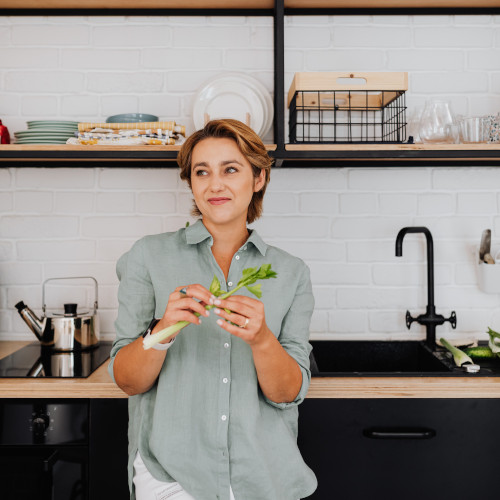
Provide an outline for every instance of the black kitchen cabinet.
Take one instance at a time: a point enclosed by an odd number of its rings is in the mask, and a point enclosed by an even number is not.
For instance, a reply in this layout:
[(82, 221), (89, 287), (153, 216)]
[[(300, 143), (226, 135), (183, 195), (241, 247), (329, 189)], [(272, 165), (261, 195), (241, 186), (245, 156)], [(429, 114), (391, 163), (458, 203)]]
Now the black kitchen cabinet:
[(127, 399), (48, 399), (0, 399), (0, 499), (5, 500), (107, 500), (127, 500), (129, 496), (127, 474), (127, 430), (128, 420)]
[(90, 404), (90, 431), (89, 462), (89, 500), (125, 500), (129, 499), (128, 479), (127, 475), (128, 447), (127, 431), (128, 427), (128, 399), (91, 399)]
[(491, 500), (500, 498), (496, 481), (500, 463), (500, 436), (498, 424), (500, 412), (500, 400), (492, 399), (306, 399), (300, 407), (298, 443), (305, 461), (316, 473), (320, 485), (310, 500), (368, 500), (373, 499), (396, 500), (432, 500), (476, 498)]

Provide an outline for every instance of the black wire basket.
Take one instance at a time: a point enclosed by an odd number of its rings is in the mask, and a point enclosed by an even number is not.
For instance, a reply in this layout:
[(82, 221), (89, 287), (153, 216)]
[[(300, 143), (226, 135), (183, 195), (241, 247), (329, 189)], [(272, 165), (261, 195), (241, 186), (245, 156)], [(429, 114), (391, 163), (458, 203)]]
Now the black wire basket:
[(297, 73), (289, 92), (289, 143), (401, 143), (406, 141), (406, 108), (407, 73), (335, 73)]

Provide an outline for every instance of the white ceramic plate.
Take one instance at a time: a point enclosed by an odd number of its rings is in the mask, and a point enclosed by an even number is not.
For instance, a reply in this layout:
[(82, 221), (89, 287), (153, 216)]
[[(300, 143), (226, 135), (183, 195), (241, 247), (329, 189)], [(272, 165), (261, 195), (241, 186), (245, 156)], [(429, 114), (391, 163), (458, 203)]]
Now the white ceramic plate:
[(251, 83), (259, 94), (263, 103), (264, 108), (266, 112), (266, 118), (265, 123), (259, 135), (264, 136), (268, 133), (273, 123), (274, 113), (273, 99), (263, 84), (259, 81), (253, 78), (250, 83)]
[(236, 73), (228, 73), (208, 80), (198, 92), (195, 98), (193, 108), (193, 118), (195, 126), (198, 130), (204, 126), (206, 113), (212, 119), (231, 118), (246, 122), (248, 112), (250, 115), (250, 126), (259, 136), (264, 136), (271, 126), (273, 118), (273, 109), (271, 97), (263, 85), (256, 79), (246, 74)]

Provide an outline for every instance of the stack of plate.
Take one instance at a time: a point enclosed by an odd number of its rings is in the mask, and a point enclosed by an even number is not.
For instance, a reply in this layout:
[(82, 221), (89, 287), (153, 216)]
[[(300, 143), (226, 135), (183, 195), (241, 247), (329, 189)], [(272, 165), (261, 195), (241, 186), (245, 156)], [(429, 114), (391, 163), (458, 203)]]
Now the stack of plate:
[(68, 138), (75, 136), (75, 132), (78, 132), (78, 122), (66, 121), (45, 120), (43, 121), (31, 121), (27, 122), (28, 130), (25, 131), (13, 132), (16, 139), (16, 144), (65, 144)]
[(273, 122), (273, 102), (271, 96), (262, 83), (247, 74), (239, 73), (227, 73), (208, 80), (198, 92), (195, 98), (193, 108), (193, 121), (197, 129), (203, 128), (206, 119), (216, 119), (231, 118), (236, 119), (244, 123), (248, 123), (248, 115), (250, 119), (250, 126), (259, 136), (264, 137), (269, 130)]

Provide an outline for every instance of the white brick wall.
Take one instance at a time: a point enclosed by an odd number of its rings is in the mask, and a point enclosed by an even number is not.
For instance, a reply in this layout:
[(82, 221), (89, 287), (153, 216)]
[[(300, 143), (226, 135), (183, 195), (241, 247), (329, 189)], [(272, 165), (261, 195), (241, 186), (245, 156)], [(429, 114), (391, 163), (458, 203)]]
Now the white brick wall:
[[(499, 246), (500, 220), (498, 209), (500, 199), (495, 182), (497, 169), (487, 168), (434, 168), (321, 169), (274, 170), (265, 202), (265, 216), (254, 225), (268, 241), (304, 259), (310, 266), (316, 300), (316, 307), (312, 325), (314, 337), (421, 338), (424, 330), (416, 324), (407, 332), (404, 323), (404, 312), (408, 309), (416, 314), (424, 310), (426, 302), (426, 257), (424, 237), (410, 234), (405, 240), (402, 259), (394, 256), (394, 241), (399, 228), (408, 225), (427, 225), (433, 233), (435, 244), (436, 307), (439, 312), (447, 316), (453, 308), (458, 312), (458, 333), (481, 337), (487, 326), (500, 327), (498, 296), (484, 293), (479, 289), (475, 266), (475, 255), (482, 229), (492, 227), (494, 248)], [(18, 318), (13, 306), (19, 300), (25, 300), (37, 311), (41, 305), (41, 283), (49, 277), (89, 275), (97, 277), (101, 291), (100, 313), (103, 317), (103, 332), (107, 338), (113, 337), (113, 319), (116, 312), (116, 261), (141, 235), (178, 229), (190, 219), (191, 196), (174, 169), (23, 169), (0, 170), (0, 199), (3, 208), (0, 217), (0, 338), (31, 338), (25, 326)]]
[[(483, 337), (487, 325), (500, 330), (500, 308), (497, 295), (479, 291), (474, 255), (483, 229), (491, 226), (495, 246), (500, 249), (500, 168), (372, 168), (364, 168), (274, 170), (265, 201), (265, 216), (254, 225), (267, 240), (304, 259), (310, 266), (316, 302), (312, 326), (314, 338), (422, 338), (425, 330), (416, 323), (408, 333), (403, 317), (407, 308), (416, 315), (426, 307), (425, 239), (419, 234), (406, 237), (402, 259), (393, 256), (397, 231), (405, 225), (427, 225), (434, 234), (435, 249), (436, 307), (444, 315), (457, 310), (459, 334)], [(209, 78), (226, 71), (242, 71), (256, 76), (271, 92), (273, 88), (272, 24), (270, 18), (143, 17), (1, 17), (0, 21), (0, 117), (12, 132), (25, 129), (27, 119), (98, 120), (119, 112), (144, 112), (175, 120), (193, 130), (191, 107), (196, 90)], [(143, 234), (175, 230), (190, 220), (191, 196), (174, 169), (123, 169), (118, 165), (107, 168), (36, 168), (0, 169), (0, 339), (33, 338), (13, 307), (21, 299), (40, 311), (42, 282), (49, 277), (94, 275), (99, 283), (101, 325), (106, 338), (112, 338), (116, 304), (115, 261)], [(454, 110), (461, 113), (500, 112), (500, 18), (496, 16), (310, 16), (286, 18), (285, 86), (287, 90), (296, 71), (409, 71), (409, 108), (435, 95), (451, 99)], [(452, 333), (447, 325), (439, 331)]]
[[(12, 17), (2, 18), (0, 29), (0, 116), (11, 131), (24, 130), (29, 119), (103, 120), (111, 114), (142, 111), (185, 124), (190, 133), (193, 129), (191, 113), (193, 95), (208, 78), (226, 71), (248, 72), (260, 80), (272, 93), (273, 87), (272, 19), (265, 17), (149, 17), (145, 16), (115, 17)], [(285, 31), (285, 88), (290, 85), (294, 72), (339, 70), (360, 71), (408, 71), (410, 86), (407, 101), (410, 109), (432, 96), (448, 96), (456, 113), (484, 113), (500, 110), (500, 18), (496, 16), (451, 16), (311, 16), (287, 17)]]

